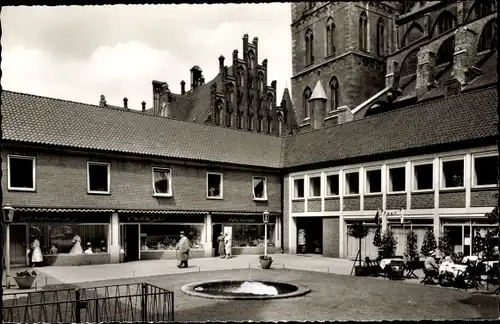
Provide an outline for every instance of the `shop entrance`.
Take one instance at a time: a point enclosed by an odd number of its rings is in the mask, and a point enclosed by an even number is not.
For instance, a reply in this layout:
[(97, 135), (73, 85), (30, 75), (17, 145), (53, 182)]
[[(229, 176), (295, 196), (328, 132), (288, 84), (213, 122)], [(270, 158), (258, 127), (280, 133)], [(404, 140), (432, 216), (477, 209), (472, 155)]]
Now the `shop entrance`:
[(219, 243), (217, 240), (220, 234), (223, 230), (222, 224), (214, 224), (213, 226), (212, 237), (213, 249), (215, 249), (215, 253), (214, 256), (220, 256), (218, 251)]
[(27, 251), (31, 246), (27, 244), (27, 226), (23, 224), (12, 224), (9, 226), (10, 234), (10, 260), (11, 266), (27, 266)]
[(301, 253), (304, 254), (308, 253), (317, 254), (322, 254), (323, 240), (323, 219), (318, 217), (301, 217), (297, 219), (297, 253)]
[(139, 255), (140, 251), (139, 250), (140, 246), (139, 229), (139, 224), (127, 224), (122, 226), (122, 234), (124, 250), (125, 253), (124, 257), (124, 261), (126, 262), (139, 260)]

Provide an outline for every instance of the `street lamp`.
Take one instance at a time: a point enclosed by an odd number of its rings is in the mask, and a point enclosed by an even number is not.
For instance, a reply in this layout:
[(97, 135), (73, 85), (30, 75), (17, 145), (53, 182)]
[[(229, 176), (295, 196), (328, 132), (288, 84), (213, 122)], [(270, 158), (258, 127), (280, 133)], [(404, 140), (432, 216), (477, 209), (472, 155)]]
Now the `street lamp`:
[(5, 257), (6, 279), (6, 288), (9, 289), (10, 287), (10, 228), (9, 224), (13, 222), (14, 214), (14, 208), (7, 203), (2, 209), (3, 221), (6, 226), (5, 235)]
[(264, 251), (264, 255), (267, 256), (267, 225), (269, 221), (269, 213), (266, 209), (263, 213), (263, 219), (265, 227), (265, 234)]

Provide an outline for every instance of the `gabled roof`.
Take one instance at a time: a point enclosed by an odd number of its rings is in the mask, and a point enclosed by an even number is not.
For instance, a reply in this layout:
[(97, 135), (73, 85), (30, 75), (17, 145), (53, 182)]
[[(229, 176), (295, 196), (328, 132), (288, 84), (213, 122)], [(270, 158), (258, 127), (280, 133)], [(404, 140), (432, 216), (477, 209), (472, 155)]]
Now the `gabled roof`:
[(493, 144), (497, 132), (495, 124), (497, 117), (498, 94), (495, 88), (488, 88), (395, 110), (350, 122), (299, 134), (285, 138), (284, 168), (317, 164), (326, 162), (345, 161), (349, 159), (381, 155), (431, 147), (443, 144), (450, 144), (480, 139), (491, 139)]
[(279, 168), (281, 164), (283, 138), (252, 133), (166, 118), (138, 112), (67, 101), (2, 90), (3, 140), (63, 147), (152, 156), (262, 167)]

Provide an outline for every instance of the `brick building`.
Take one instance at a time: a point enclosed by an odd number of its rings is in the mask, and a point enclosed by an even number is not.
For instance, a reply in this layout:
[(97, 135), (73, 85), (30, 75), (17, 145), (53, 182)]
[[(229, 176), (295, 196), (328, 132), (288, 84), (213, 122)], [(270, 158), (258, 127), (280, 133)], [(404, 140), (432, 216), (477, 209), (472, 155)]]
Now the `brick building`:
[[(495, 145), (498, 97), (497, 92), (496, 3), (485, 1), (433, 1), (410, 3), (386, 2), (340, 2), (292, 3), (293, 76), (292, 94), (286, 89), (278, 106), (275, 80), (268, 87), (266, 59), (258, 64), (258, 39), (244, 36), (242, 58), (235, 49), (230, 67), (219, 57), (219, 74), (207, 83), (199, 66), (192, 67), (189, 91), (181, 80), (181, 94), (172, 94), (166, 82), (153, 81), (153, 107), (137, 111), (129, 109), (126, 97), (122, 107), (109, 105), (103, 95), (98, 106), (6, 91), (2, 91), (3, 139), (2, 161), (4, 202), (15, 208), (15, 222), (11, 227), (11, 262), (26, 264), (25, 247), (38, 237), (48, 264), (118, 262), (121, 255), (127, 260), (175, 257), (172, 249), (182, 229), (192, 238), (193, 257), (210, 257), (220, 231), (233, 232), (233, 253), (263, 253), (263, 211), (271, 212), (269, 231), (270, 251), (318, 253), (334, 257), (353, 257), (358, 250), (346, 233), (348, 225), (354, 221), (371, 221), (379, 208), (388, 212), (391, 222), (403, 214), (408, 226), (391, 224), (399, 240), (398, 253), (403, 251), (409, 225), (417, 231), (420, 247), (425, 227), (432, 227), (438, 237), (445, 227), (452, 230), (455, 249), (470, 254), (470, 238), (476, 227), (483, 231), (489, 226), (483, 216), (495, 205), (497, 153)], [(81, 236), (83, 248), (88, 242), (96, 252), (92, 255), (69, 255), (75, 235)], [(369, 236), (363, 246), (365, 255), (377, 254)], [(59, 253), (50, 255), (52, 244)]]

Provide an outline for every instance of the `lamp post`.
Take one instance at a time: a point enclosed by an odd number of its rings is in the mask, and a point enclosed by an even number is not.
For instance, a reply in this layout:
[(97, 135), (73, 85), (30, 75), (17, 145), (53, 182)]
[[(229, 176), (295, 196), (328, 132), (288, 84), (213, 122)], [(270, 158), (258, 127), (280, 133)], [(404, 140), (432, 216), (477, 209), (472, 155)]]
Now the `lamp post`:
[(269, 221), (269, 213), (266, 209), (263, 213), (263, 219), (265, 227), (264, 251), (264, 255), (267, 256), (267, 225)]
[(3, 220), (5, 227), (5, 258), (6, 280), (6, 288), (9, 289), (10, 287), (10, 223), (12, 223), (14, 215), (14, 208), (7, 204), (2, 208)]

